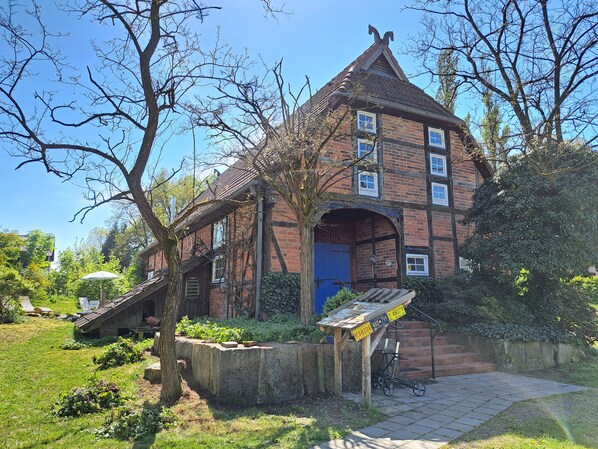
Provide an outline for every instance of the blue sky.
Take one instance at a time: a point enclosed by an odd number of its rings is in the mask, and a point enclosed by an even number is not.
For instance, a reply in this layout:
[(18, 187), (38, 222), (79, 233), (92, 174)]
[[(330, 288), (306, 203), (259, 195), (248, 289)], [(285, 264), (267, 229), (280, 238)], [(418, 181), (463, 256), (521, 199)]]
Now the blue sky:
[[(328, 81), (373, 43), (373, 37), (367, 34), (368, 23), (374, 25), (382, 34), (389, 30), (394, 31), (395, 40), (390, 47), (408, 75), (416, 73), (420, 66), (400, 51), (408, 50), (408, 36), (419, 31), (418, 18), (413, 12), (402, 11), (403, 0), (380, 0), (367, 2), (354, 0), (315, 0), (287, 1), (285, 9), (292, 13), (275, 19), (266, 18), (258, 0), (215, 0), (213, 4), (222, 6), (221, 10), (212, 12), (201, 26), (202, 36), (209, 42), (220, 27), (221, 40), (240, 52), (245, 48), (251, 57), (261, 57), (270, 63), (283, 57), (286, 77), (293, 85), (299, 85), (307, 74), (310, 78), (314, 87), (318, 88)], [(86, 205), (81, 188), (46, 173), (41, 165), (30, 164), (16, 171), (17, 161), (0, 148), (0, 229), (14, 230), (23, 233), (35, 229), (55, 234), (58, 251), (73, 245), (76, 239), (85, 239), (92, 228), (106, 226), (106, 220), (111, 214), (111, 206), (104, 206), (91, 212), (83, 222), (70, 222), (77, 211)], [(54, 9), (52, 0), (40, 1), (50, 29), (68, 30), (72, 35), (61, 42), (62, 52), (76, 58), (77, 63), (91, 62), (88, 42), (92, 34), (96, 36), (102, 31)], [(184, 140), (170, 143), (178, 148), (173, 153), (178, 158), (191, 153)], [(426, 80), (412, 80), (433, 95), (433, 89), (425, 84)]]

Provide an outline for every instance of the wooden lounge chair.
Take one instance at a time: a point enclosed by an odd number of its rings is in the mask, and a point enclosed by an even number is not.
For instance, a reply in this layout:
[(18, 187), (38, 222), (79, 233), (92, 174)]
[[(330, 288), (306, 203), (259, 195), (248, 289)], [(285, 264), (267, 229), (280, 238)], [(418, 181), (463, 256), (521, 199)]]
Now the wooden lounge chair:
[(21, 307), (26, 314), (35, 313), (35, 309), (32, 304), (31, 305), (30, 298), (27, 296), (19, 296), (20, 304), (21, 302)]
[(45, 307), (33, 307), (30, 300), (29, 296), (20, 296), (19, 299), (23, 310), (28, 316), (32, 316), (49, 315), (52, 313), (52, 309)]

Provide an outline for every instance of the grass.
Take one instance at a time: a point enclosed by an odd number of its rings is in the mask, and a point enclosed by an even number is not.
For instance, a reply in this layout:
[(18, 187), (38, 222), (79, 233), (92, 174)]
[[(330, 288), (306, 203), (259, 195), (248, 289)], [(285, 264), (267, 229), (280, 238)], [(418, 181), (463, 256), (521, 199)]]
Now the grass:
[(53, 310), (51, 311), (58, 314), (74, 314), (81, 309), (77, 299), (65, 296), (54, 296), (44, 300), (36, 300), (32, 302), (34, 307), (47, 307)]
[[(144, 441), (134, 443), (112, 439), (98, 440), (90, 431), (101, 426), (106, 414), (89, 415), (73, 419), (63, 419), (52, 416), (50, 412), (60, 393), (85, 384), (94, 371), (91, 357), (102, 352), (102, 347), (89, 347), (74, 351), (66, 351), (58, 348), (64, 341), (73, 337), (73, 324), (57, 320), (32, 318), (19, 325), (0, 325), (0, 448), (108, 448), (228, 448), (305, 448), (322, 441), (326, 441), (381, 420), (381, 415), (374, 410), (364, 409), (355, 404), (334, 397), (312, 398), (276, 407), (255, 407), (247, 409), (225, 407), (211, 402), (184, 383), (184, 397), (173, 409), (181, 421), (178, 427), (160, 432)], [(156, 359), (151, 357), (142, 362), (98, 372), (98, 378), (116, 382), (140, 405), (157, 404), (159, 387), (140, 380), (144, 367)]]
[(532, 449), (577, 449), (598, 448), (598, 364), (598, 351), (594, 350), (584, 362), (555, 369), (532, 373), (532, 376), (589, 387), (590, 391), (560, 395), (518, 403), (444, 448), (457, 449), (499, 449), (503, 448)]

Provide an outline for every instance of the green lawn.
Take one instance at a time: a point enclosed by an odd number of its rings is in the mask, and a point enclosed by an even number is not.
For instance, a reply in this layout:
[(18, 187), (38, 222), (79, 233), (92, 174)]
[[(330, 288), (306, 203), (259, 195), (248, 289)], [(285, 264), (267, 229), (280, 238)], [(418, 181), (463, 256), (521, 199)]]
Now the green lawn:
[(540, 377), (552, 380), (591, 387), (589, 391), (556, 396), (518, 403), (508, 409), (453, 443), (442, 448), (461, 449), (511, 449), (575, 449), (598, 448), (598, 356), (595, 352), (584, 362), (547, 371), (532, 373), (533, 377)]
[[(61, 392), (85, 384), (95, 369), (91, 361), (92, 356), (101, 352), (103, 348), (86, 348), (76, 351), (66, 351), (59, 348), (60, 344), (73, 336), (73, 324), (51, 319), (34, 318), (17, 325), (0, 325), (0, 448), (136, 448), (152, 447), (157, 448), (305, 448), (316, 443), (338, 437), (381, 420), (382, 416), (375, 411), (362, 409), (358, 405), (331, 397), (311, 399), (284, 406), (243, 409), (223, 407), (210, 402), (185, 385), (185, 396), (173, 409), (180, 418), (180, 425), (151, 437), (148, 441), (134, 443), (110, 439), (98, 441), (90, 431), (101, 426), (105, 415), (91, 415), (73, 419), (62, 419), (52, 416), (50, 411)], [(159, 388), (140, 380), (144, 366), (156, 360), (151, 358), (140, 363), (98, 372), (98, 378), (115, 381), (141, 404), (145, 402), (157, 403)]]

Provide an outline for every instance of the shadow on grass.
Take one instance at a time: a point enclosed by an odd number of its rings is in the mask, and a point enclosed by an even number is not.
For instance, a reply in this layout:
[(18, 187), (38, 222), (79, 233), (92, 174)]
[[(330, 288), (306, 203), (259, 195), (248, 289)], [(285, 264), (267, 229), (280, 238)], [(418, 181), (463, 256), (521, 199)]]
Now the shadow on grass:
[(383, 419), (383, 415), (374, 409), (367, 409), (360, 405), (332, 395), (322, 395), (303, 398), (277, 405), (234, 405), (222, 404), (211, 394), (198, 388), (192, 377), (190, 370), (185, 370), (182, 375), (189, 388), (200, 395), (197, 400), (182, 411), (188, 420), (193, 432), (205, 438), (204, 445), (208, 447), (224, 447), (239, 448), (243, 447), (266, 448), (274, 446), (295, 449), (303, 448), (345, 435), (350, 432), (370, 425)]

